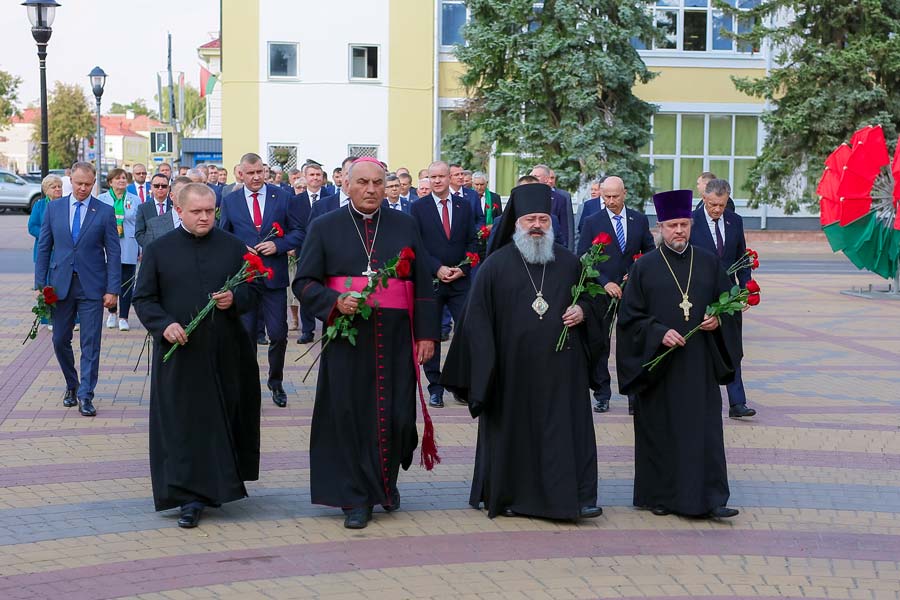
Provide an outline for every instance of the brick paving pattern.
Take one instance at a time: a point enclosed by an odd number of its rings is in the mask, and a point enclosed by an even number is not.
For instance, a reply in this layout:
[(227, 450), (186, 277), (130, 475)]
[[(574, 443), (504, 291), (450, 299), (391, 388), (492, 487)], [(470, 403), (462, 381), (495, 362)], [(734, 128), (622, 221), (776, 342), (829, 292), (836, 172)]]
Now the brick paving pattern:
[[(261, 479), (249, 486), (250, 498), (206, 512), (199, 529), (179, 530), (176, 512), (153, 513), (147, 459), (147, 409), (149, 389), (145, 363), (137, 364), (145, 334), (132, 316), (132, 332), (104, 330), (96, 419), (87, 419), (60, 404), (64, 388), (46, 331), (22, 346), (31, 300), (29, 275), (0, 275), (0, 598), (102, 599), (261, 598), (397, 599), (402, 598), (541, 599), (584, 598), (899, 598), (900, 584), (900, 302), (863, 300), (840, 295), (840, 289), (881, 282), (869, 275), (851, 273), (820, 244), (763, 241), (758, 248), (773, 267), (758, 274), (764, 289), (763, 303), (745, 318), (745, 380), (750, 400), (761, 415), (745, 422), (724, 420), (732, 499), (742, 515), (726, 523), (654, 515), (632, 508), (633, 436), (624, 398), (614, 395), (611, 413), (595, 416), (603, 517), (577, 524), (519, 518), (490, 520), (467, 505), (476, 429), (465, 408), (454, 404), (433, 413), (444, 462), (429, 474), (416, 466), (400, 476), (403, 510), (393, 514), (378, 512), (366, 531), (345, 531), (338, 511), (309, 504), (308, 440), (315, 382), (301, 383), (306, 364), (290, 362), (286, 370), (289, 409), (278, 409), (264, 396)], [(822, 260), (845, 271), (805, 274), (779, 270), (777, 260)]]

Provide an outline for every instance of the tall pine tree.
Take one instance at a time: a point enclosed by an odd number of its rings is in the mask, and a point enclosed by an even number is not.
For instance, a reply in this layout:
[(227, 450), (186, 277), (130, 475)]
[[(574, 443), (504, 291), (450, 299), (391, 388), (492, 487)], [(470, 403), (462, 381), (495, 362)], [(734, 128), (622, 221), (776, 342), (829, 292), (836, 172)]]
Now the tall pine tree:
[(653, 77), (631, 43), (633, 38), (654, 39), (659, 35), (641, 2), (622, 0), (547, 0), (541, 4), (530, 0), (467, 0), (471, 18), (464, 30), (466, 44), (456, 47), (456, 55), (466, 68), (461, 80), (470, 98), (460, 110), (459, 127), (443, 138), (450, 159), (471, 161), (486, 158), (494, 141), (499, 150), (516, 153), (530, 164), (544, 162), (555, 168), (560, 186), (571, 189), (600, 174), (614, 174), (623, 178), (633, 200), (641, 202), (651, 194), (649, 182), (650, 166), (639, 156), (639, 148), (650, 140), (649, 122), (655, 106), (636, 98), (632, 91), (637, 82), (645, 83)]
[[(841, 143), (847, 141), (855, 130), (866, 125), (882, 124), (889, 140), (896, 140), (900, 114), (900, 3), (892, 0), (762, 0), (756, 8), (739, 14), (753, 18), (755, 26), (746, 34), (735, 37), (758, 47), (767, 39), (773, 48), (775, 65), (764, 79), (733, 78), (738, 90), (768, 101), (773, 108), (762, 116), (768, 133), (761, 156), (751, 171), (749, 179), (753, 202), (783, 206), (787, 213), (794, 212), (805, 205), (817, 211), (816, 181), (821, 176), (824, 159)], [(716, 1), (720, 8), (733, 13), (734, 0)]]

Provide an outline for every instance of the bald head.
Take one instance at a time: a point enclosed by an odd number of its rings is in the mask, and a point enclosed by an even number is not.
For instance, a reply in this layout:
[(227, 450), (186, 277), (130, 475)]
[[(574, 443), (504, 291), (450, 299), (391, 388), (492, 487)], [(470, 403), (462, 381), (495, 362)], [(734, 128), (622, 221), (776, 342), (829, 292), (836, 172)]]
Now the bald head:
[(354, 207), (361, 213), (370, 214), (376, 211), (381, 205), (385, 192), (385, 169), (379, 164), (372, 161), (358, 161), (351, 164), (345, 175), (344, 181), (349, 189), (348, 194)]
[(601, 192), (606, 208), (618, 216), (624, 207), (626, 192), (624, 182), (620, 177), (614, 176), (609, 176), (603, 182), (600, 187)]

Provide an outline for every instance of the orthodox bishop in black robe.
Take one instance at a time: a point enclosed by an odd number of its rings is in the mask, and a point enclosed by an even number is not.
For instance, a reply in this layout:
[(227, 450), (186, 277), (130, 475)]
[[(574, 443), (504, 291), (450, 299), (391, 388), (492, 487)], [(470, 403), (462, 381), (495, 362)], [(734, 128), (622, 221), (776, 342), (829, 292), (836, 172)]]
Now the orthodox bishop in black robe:
[[(478, 436), (470, 504), (477, 509), (483, 502), (489, 517), (523, 515), (559, 519), (575, 519), (600, 515), (602, 511), (597, 506), (597, 453), (589, 394), (589, 377), (593, 358), (607, 341), (601, 326), (606, 299), (581, 297), (572, 310), (572, 287), (579, 281), (581, 261), (566, 248), (553, 242), (550, 221), (550, 188), (540, 183), (515, 187), (498, 233), (497, 246), (480, 267), (444, 367), (442, 384), (468, 402), (472, 416), (478, 418)], [(565, 321), (572, 313), (579, 314), (562, 351), (555, 351)], [(535, 225), (527, 221), (534, 214), (542, 214), (547, 222), (539, 242), (531, 240)], [(545, 246), (543, 257), (530, 256), (528, 243)]]
[[(410, 283), (412, 311), (407, 308), (389, 308), (385, 302), (374, 309), (367, 321), (356, 314), (352, 324), (358, 331), (355, 346), (341, 336), (328, 343), (321, 354), (310, 440), (310, 482), (312, 503), (344, 508), (348, 515), (345, 527), (364, 528), (376, 504), (395, 510), (400, 504), (396, 485), (400, 466), (408, 470), (417, 446), (416, 403), (418, 369), (413, 343), (439, 340), (439, 321), (435, 308), (432, 277), (414, 218), (402, 212), (380, 209), (383, 192), (383, 171), (369, 161), (359, 160), (351, 168), (355, 182), (358, 176), (381, 178), (382, 194), (373, 194), (370, 208), (352, 183), (350, 189), (351, 203), (312, 221), (299, 260), (293, 291), (303, 306), (307, 307), (328, 326), (339, 316), (338, 304), (346, 290), (346, 278), (364, 279), (364, 272), (377, 271), (408, 246), (416, 255), (410, 272), (403, 280), (391, 279), (387, 292), (397, 292)], [(351, 524), (351, 520), (361, 510), (369, 512)]]
[[(682, 248), (674, 249), (667, 243), (644, 255), (631, 268), (618, 314), (616, 359), (620, 393), (637, 395), (634, 420), (635, 438), (635, 457), (634, 506), (653, 509), (656, 514), (674, 513), (693, 516), (705, 516), (725, 508), (729, 495), (721, 415), (722, 403), (719, 385), (728, 383), (734, 376), (733, 366), (740, 350), (733, 316), (723, 315), (715, 329), (699, 331), (672, 352), (651, 371), (642, 366), (669, 349), (663, 342), (671, 329), (681, 336), (705, 321), (704, 309), (732, 287), (718, 258), (712, 253), (689, 244), (691, 195), (689, 191), (661, 193), (654, 197), (662, 228), (687, 214), (686, 237)], [(730, 514), (712, 514), (716, 516), (734, 516)]]
[[(244, 482), (258, 479), (260, 451), (260, 383), (256, 349), (238, 318), (241, 313), (255, 309), (260, 292), (256, 283), (242, 284), (233, 291), (233, 305), (226, 310), (214, 309), (164, 364), (163, 358), (173, 345), (163, 334), (173, 322), (186, 326), (230, 277), (240, 270), (247, 247), (237, 238), (215, 227), (202, 235), (191, 234), (183, 225), (159, 238), (145, 249), (134, 293), (134, 305), (138, 317), (153, 338), (149, 444), (152, 486), (156, 511), (193, 504), (213, 506), (248, 496)], [(210, 226), (215, 198), (210, 195)]]

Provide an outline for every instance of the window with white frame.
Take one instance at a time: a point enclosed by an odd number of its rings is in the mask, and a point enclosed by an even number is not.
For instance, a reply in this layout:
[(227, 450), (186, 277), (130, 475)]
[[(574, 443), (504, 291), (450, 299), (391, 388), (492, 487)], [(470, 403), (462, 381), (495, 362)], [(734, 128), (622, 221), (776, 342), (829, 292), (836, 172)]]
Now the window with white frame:
[(378, 46), (373, 46), (354, 45), (350, 47), (350, 75), (351, 79), (376, 80), (379, 78), (378, 61)]
[(441, 7), (441, 33), (440, 44), (443, 46), (452, 46), (464, 43), (462, 29), (468, 19), (468, 11), (464, 0), (442, 0)]
[(696, 180), (702, 172), (709, 171), (731, 183), (735, 200), (748, 200), (750, 195), (750, 189), (748, 185), (749, 173), (759, 153), (761, 142), (759, 118), (755, 115), (710, 114), (694, 113), (659, 113), (652, 118), (652, 136), (650, 144), (641, 149), (642, 156), (655, 167), (651, 180), (654, 190), (693, 189), (696, 197)]
[(357, 158), (367, 157), (378, 159), (378, 145), (370, 145), (352, 144), (348, 146), (348, 155)]
[(293, 144), (273, 144), (267, 144), (267, 164), (271, 167), (280, 167), (284, 173), (297, 166), (298, 146)]
[[(648, 10), (652, 12), (656, 25), (664, 34), (664, 40), (653, 45), (652, 50), (674, 50), (688, 52), (733, 52), (744, 53), (757, 52), (760, 50), (746, 43), (740, 43), (728, 37), (726, 33), (746, 33), (752, 28), (753, 22), (750, 17), (732, 16), (714, 8), (714, 0), (657, 0), (648, 4)], [(730, 6), (740, 9), (750, 9), (759, 5), (760, 0), (725, 0)], [(633, 43), (636, 48), (643, 50), (651, 49), (645, 41), (634, 38)]]
[(268, 42), (268, 74), (269, 78), (299, 78), (299, 73), (298, 68), (299, 44), (295, 43), (277, 42)]

